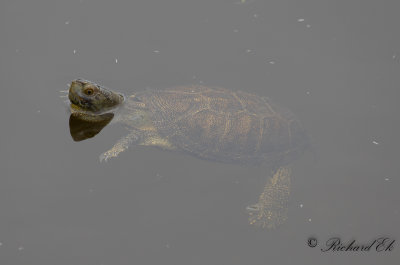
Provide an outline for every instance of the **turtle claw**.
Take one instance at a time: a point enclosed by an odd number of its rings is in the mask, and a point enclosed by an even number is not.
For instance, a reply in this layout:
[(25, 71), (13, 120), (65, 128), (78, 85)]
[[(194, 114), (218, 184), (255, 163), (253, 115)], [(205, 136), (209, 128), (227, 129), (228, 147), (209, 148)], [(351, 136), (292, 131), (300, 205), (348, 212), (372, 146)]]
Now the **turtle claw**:
[(108, 158), (108, 156), (104, 153), (99, 156), (99, 161), (101, 162), (105, 161), (103, 162), (107, 162)]
[(261, 208), (259, 204), (255, 204), (253, 205), (245, 207), (248, 212), (249, 216), (248, 220), (250, 225), (254, 225), (254, 226), (262, 228), (273, 229), (277, 227), (283, 223), (287, 220), (287, 210), (280, 211), (276, 209), (267, 209), (262, 207)]
[(99, 158), (100, 162), (107, 162), (110, 158), (117, 157), (118, 153), (112, 152), (112, 150), (110, 150), (100, 155)]
[(254, 212), (258, 212), (260, 210), (260, 206), (257, 202), (256, 204), (253, 204), (246, 207), (246, 209), (249, 213)]

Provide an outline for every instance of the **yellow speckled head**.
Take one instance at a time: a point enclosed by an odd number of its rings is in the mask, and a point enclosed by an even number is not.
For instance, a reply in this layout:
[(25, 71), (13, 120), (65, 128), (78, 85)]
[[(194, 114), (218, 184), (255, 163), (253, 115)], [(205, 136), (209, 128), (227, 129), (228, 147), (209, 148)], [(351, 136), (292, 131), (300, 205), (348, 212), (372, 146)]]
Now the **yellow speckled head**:
[(124, 97), (122, 94), (116, 93), (93, 82), (80, 79), (78, 79), (71, 82), (71, 85), (69, 91), (69, 99), (71, 103), (80, 109), (91, 112), (96, 113), (100, 113), (108, 110), (120, 104), (124, 101)]

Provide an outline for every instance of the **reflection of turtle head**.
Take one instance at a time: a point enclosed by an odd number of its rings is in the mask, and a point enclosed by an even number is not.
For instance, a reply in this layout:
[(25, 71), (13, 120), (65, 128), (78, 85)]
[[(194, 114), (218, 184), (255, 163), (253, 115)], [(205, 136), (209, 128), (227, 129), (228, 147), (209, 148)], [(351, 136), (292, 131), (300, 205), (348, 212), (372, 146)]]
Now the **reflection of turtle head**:
[(112, 113), (107, 113), (100, 115), (86, 115), (83, 120), (79, 112), (71, 113), (69, 121), (70, 133), (74, 141), (80, 141), (88, 139), (93, 137), (99, 133), (112, 119), (115, 115)]
[(124, 101), (124, 95), (116, 93), (106, 88), (89, 81), (80, 79), (72, 81), (69, 91), (69, 99), (75, 108), (90, 112), (97, 113), (105, 111), (117, 106)]

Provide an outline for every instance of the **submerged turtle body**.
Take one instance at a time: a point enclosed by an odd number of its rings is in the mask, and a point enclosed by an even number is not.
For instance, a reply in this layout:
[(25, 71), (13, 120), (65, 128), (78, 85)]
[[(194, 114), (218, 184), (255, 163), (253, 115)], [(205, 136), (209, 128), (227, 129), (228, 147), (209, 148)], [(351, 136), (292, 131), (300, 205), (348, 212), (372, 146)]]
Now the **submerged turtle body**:
[(258, 203), (247, 208), (250, 214), (250, 223), (264, 226), (273, 227), (283, 222), (287, 216), (287, 205), (290, 189), (290, 169), (287, 165), (301, 154), (308, 145), (308, 137), (300, 124), (289, 111), (274, 104), (268, 99), (244, 92), (225, 89), (200, 86), (179, 87), (160, 90), (146, 90), (127, 97), (122, 105), (120, 95), (91, 82), (83, 80), (74, 80), (71, 85), (69, 96), (74, 109), (82, 109), (83, 115), (78, 116), (83, 119), (87, 115), (91, 121), (103, 108), (109, 110), (109, 106), (119, 106), (117, 121), (125, 125), (129, 129), (129, 134), (117, 142), (112, 148), (101, 155), (100, 160), (107, 160), (118, 155), (132, 144), (154, 146), (172, 150), (182, 151), (207, 160), (232, 163), (253, 164), (268, 164), (271, 168), (273, 177), (268, 180), (263, 192), (260, 196)]
[[(126, 102), (127, 109), (137, 108), (138, 102), (142, 104), (141, 108), (148, 111), (153, 126), (161, 138), (166, 140), (176, 148), (193, 154), (204, 159), (224, 162), (254, 164), (266, 163), (273, 164), (287, 160), (301, 151), (306, 143), (306, 135), (298, 122), (289, 111), (280, 108), (273, 104), (266, 98), (262, 98), (248, 93), (220, 88), (212, 88), (201, 86), (193, 86), (189, 87), (180, 87), (161, 90), (148, 90), (129, 97)], [(129, 123), (129, 111), (121, 121)]]

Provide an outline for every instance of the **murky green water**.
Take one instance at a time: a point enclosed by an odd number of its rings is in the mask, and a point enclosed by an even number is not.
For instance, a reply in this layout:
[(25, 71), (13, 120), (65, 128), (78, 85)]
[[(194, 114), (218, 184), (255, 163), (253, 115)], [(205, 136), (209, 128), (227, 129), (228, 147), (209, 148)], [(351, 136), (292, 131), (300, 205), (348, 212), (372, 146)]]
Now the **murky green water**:
[[(114, 264), (321, 264), (396, 264), (400, 257), (396, 240), (393, 251), (360, 253), (338, 252), (323, 253), (319, 250), (329, 238), (336, 236), (346, 243), (355, 238), (360, 244), (384, 236), (400, 241), (398, 225), (400, 220), (399, 171), (399, 72), (400, 68), (399, 5), (396, 1), (236, 1), (115, 1), (21, 1), (3, 1), (0, 5), (0, 75), (2, 119), (0, 148), (0, 264)], [(79, 77), (92, 80), (128, 95), (146, 88), (160, 88), (191, 84), (218, 86), (267, 96), (292, 110), (311, 134), (317, 155), (306, 154), (293, 165), (293, 184), (288, 221), (274, 230), (257, 229), (248, 225), (245, 207), (257, 200), (268, 173), (264, 167), (248, 167), (204, 161), (189, 156), (143, 147), (131, 148), (115, 160), (100, 164), (98, 157), (126, 133), (122, 127), (110, 124), (94, 138), (75, 143), (69, 134), (67, 106), (59, 96), (71, 80)], [(318, 248), (309, 248), (306, 242), (311, 235), (318, 239)]]

